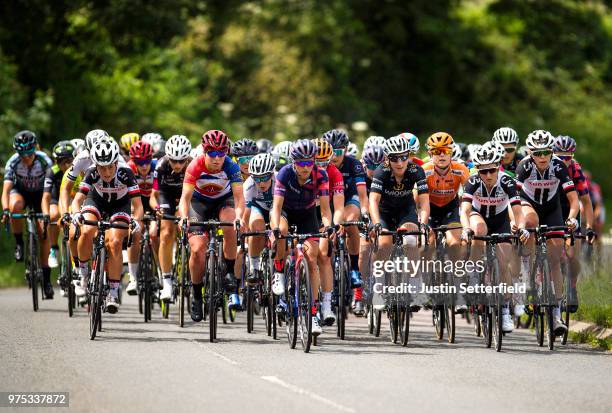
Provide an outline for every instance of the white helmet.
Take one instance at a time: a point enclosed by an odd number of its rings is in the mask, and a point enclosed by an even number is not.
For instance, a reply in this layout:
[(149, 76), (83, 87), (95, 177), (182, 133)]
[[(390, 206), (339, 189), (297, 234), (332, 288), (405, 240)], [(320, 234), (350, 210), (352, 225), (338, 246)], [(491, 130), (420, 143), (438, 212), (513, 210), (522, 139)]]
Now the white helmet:
[(462, 152), (461, 148), (457, 143), (453, 143), (452, 148), (453, 148), (452, 159), (454, 161), (460, 161), (461, 159)]
[(501, 155), (497, 146), (497, 142), (487, 142), (478, 149), (472, 159), (475, 166), (493, 164), (499, 163), (501, 159)]
[(482, 145), (478, 144), (468, 144), (467, 148), (469, 155), (469, 157), (472, 161), (476, 155), (477, 151), (479, 150)]
[(409, 132), (405, 132), (398, 135), (399, 136), (403, 137), (408, 140), (409, 144), (409, 151), (412, 153), (416, 153), (418, 152), (420, 148), (420, 144), (419, 140), (417, 136)]
[(104, 138), (110, 138), (109, 134), (105, 131), (100, 129), (96, 129), (89, 132), (88, 132), (85, 138), (85, 145), (88, 150), (91, 150), (96, 142), (101, 139)]
[(190, 157), (194, 159), (198, 157), (199, 156), (204, 154), (204, 149), (202, 144), (199, 144), (191, 150), (190, 155)]
[(90, 155), (92, 160), (96, 165), (103, 166), (107, 166), (117, 162), (120, 155), (120, 150), (118, 144), (114, 140), (106, 139), (99, 139), (90, 150)]
[(167, 140), (165, 147), (165, 153), (169, 159), (174, 160), (183, 160), (189, 157), (192, 147), (191, 143), (187, 137), (183, 135), (173, 135)]
[(499, 154), (500, 160), (504, 157), (506, 151), (502, 144), (498, 141), (495, 141), (493, 140), (486, 143), (485, 144), (485, 145), (489, 145), (493, 148), (497, 150), (498, 154)]
[(349, 142), (348, 147), (347, 145), (346, 155), (353, 157), (357, 157), (357, 156), (359, 152), (358, 146), (354, 143), (353, 142)]
[(277, 155), (283, 156), (288, 158), (290, 156), (290, 152), (292, 144), (292, 142), (290, 141), (283, 141), (276, 145), (275, 145), (272, 152)]
[(261, 176), (273, 173), (275, 166), (275, 161), (273, 155), (269, 153), (261, 153), (254, 156), (251, 160), (248, 168), (249, 174), (256, 176)]
[(499, 142), (501, 144), (509, 144), (518, 145), (518, 137), (517, 132), (513, 129), (509, 127), (503, 127), (496, 130), (493, 135), (493, 141)]
[(385, 141), (384, 149), (385, 155), (399, 154), (406, 153), (410, 151), (410, 147), (409, 140), (405, 137), (401, 135), (397, 135), (392, 137)]
[(526, 140), (526, 144), (528, 148), (532, 151), (537, 150), (548, 149), (552, 149), (555, 139), (550, 132), (543, 130), (536, 130), (529, 134)]
[(528, 156), (529, 153), (528, 150), (527, 146), (523, 145), (524, 146), (520, 146), (517, 150), (517, 154), (523, 156), (523, 157)]
[(363, 150), (364, 150), (372, 146), (379, 146), (384, 147), (384, 146), (386, 139), (382, 136), (369, 136), (364, 143)]
[(151, 146), (154, 146), (154, 144), (163, 140), (162, 136), (158, 133), (147, 133), (143, 135), (142, 136), (140, 140), (151, 144)]
[(85, 146), (85, 140), (77, 138), (73, 139), (71, 139), (70, 142), (75, 149), (81, 146)]

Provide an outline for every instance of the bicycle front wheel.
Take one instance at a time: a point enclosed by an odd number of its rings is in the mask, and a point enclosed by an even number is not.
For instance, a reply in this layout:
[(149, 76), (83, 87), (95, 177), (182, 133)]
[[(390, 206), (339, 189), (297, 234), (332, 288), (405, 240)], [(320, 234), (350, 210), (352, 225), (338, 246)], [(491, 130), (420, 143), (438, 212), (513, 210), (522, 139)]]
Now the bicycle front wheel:
[(297, 316), (298, 312), (297, 293), (297, 287), (295, 283), (295, 276), (290, 270), (292, 263), (288, 258), (285, 264), (285, 290), (286, 316), (286, 326), (287, 336), (290, 348), (294, 349), (297, 343), (298, 327), (298, 321)]
[(217, 285), (217, 263), (215, 255), (211, 253), (208, 257), (207, 271), (208, 275), (207, 279), (209, 283), (206, 293), (208, 296), (208, 305), (209, 327), (209, 341), (213, 342), (216, 337), (217, 321), (217, 309), (218, 305), (217, 290), (218, 286)]
[(297, 269), (298, 273), (298, 295), (297, 299), (298, 311), (299, 333), (303, 351), (307, 353), (309, 352), (312, 342), (312, 321), (313, 315), (312, 311), (313, 301), (309, 273), (305, 259), (301, 260)]
[(28, 255), (29, 257), (28, 262), (29, 266), (28, 266), (32, 295), (33, 309), (35, 312), (39, 310), (38, 292), (39, 278), (37, 262), (38, 253), (37, 249), (36, 240), (33, 234), (30, 232), (28, 239), (29, 248)]

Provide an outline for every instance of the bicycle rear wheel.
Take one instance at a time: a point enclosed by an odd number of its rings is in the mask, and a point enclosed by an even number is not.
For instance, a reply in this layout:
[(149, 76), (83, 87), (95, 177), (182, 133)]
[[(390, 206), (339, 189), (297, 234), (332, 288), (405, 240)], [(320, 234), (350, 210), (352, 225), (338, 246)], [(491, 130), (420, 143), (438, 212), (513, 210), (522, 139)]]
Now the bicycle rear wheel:
[(299, 282), (297, 300), (299, 329), (300, 341), (304, 352), (308, 353), (312, 343), (312, 320), (313, 316), (312, 311), (313, 301), (308, 268), (305, 262), (305, 259), (301, 260), (297, 269)]
[(254, 329), (254, 313), (255, 309), (254, 296), (255, 291), (253, 287), (249, 286), (246, 286), (246, 302), (247, 324), (247, 332), (252, 333)]
[(408, 342), (410, 324), (411, 312), (409, 306), (402, 306), (399, 313), (399, 333), (401, 341), (402, 346), (407, 346)]
[(143, 296), (144, 306), (144, 321), (147, 322), (151, 320), (152, 304), (153, 297), (152, 296), (152, 287), (150, 254), (150, 250), (145, 243), (142, 251), (142, 255), (143, 259), (142, 266), (139, 267), (140, 276), (139, 278), (143, 280), (144, 286), (144, 292)]
[(382, 319), (382, 311), (380, 310), (373, 310), (374, 312), (373, 320), (374, 322), (374, 335), (375, 337), (379, 337), (380, 335)]
[(435, 328), (436, 336), (438, 340), (442, 340), (444, 336), (445, 320), (445, 310), (444, 305), (435, 305), (432, 311), (433, 323)]
[(455, 311), (454, 298), (450, 298), (450, 303), (444, 305), (445, 318), (445, 322), (447, 333), (447, 339), (449, 343), (455, 343), (456, 327), (456, 315)]
[(491, 348), (492, 343), (493, 329), (493, 310), (491, 306), (486, 305), (481, 316), (481, 321), (483, 337), (484, 339), (486, 348)]
[(534, 308), (534, 318), (535, 330), (537, 342), (539, 347), (543, 347), (544, 337), (544, 319), (545, 317), (541, 307), (537, 304)]
[[(493, 338), (495, 345), (495, 350), (500, 353), (502, 346), (502, 339), (503, 335), (502, 324), (502, 318), (503, 296), (501, 293), (495, 293), (494, 298), (495, 302), (492, 311), (492, 316)], [(492, 268), (493, 273), (491, 274), (492, 284), (494, 285), (498, 285), (500, 281), (499, 263), (495, 258)]]
[(395, 344), (398, 342), (399, 332), (398, 333), (399, 327), (399, 308), (397, 303), (393, 303), (390, 307), (387, 313), (388, 318), (389, 322), (390, 332), (390, 338), (391, 342)]
[(66, 240), (62, 240), (61, 272), (61, 276), (64, 280), (64, 284), (62, 287), (66, 289), (66, 292), (68, 300), (68, 311), (69, 317), (72, 317), (74, 312), (75, 304), (76, 299), (74, 291), (74, 286), (72, 280), (72, 270), (71, 257)]
[(93, 279), (90, 283), (90, 289), (89, 293), (90, 301), (90, 310), (89, 314), (90, 322), (90, 340), (94, 340), (98, 331), (101, 327), (101, 318), (103, 294), (102, 281), (102, 274), (104, 270), (105, 252), (103, 248), (95, 260), (95, 268), (93, 272)]
[(556, 336), (554, 331), (553, 324), (554, 326), (553, 317), (553, 306), (548, 305), (546, 308), (547, 340), (548, 350), (554, 350), (554, 344)]

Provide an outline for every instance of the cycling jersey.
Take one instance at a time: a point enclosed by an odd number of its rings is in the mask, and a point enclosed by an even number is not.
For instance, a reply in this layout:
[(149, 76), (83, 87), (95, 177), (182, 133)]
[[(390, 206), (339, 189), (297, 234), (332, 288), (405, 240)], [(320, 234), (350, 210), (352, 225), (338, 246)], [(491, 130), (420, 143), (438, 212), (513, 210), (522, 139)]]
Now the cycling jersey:
[(366, 174), (360, 161), (350, 156), (345, 156), (342, 164), (338, 169), (342, 174), (344, 185), (344, 189), (345, 203), (350, 200), (353, 196), (357, 195), (357, 186), (365, 186), (365, 180)]
[(491, 190), (487, 190), (486, 185), (478, 175), (471, 176), (465, 186), (462, 199), (463, 202), (470, 202), (473, 209), (486, 219), (502, 214), (508, 217), (508, 205), (512, 206), (521, 204), (514, 180), (505, 174), (498, 173), (498, 178), (496, 183)]
[(8, 181), (13, 183), (13, 187), (11, 192), (26, 193), (43, 193), (45, 177), (52, 164), (51, 160), (43, 151), (36, 151), (34, 159), (31, 166), (26, 166), (18, 154), (14, 154), (8, 161), (5, 170), (4, 182)]
[(414, 163), (420, 166), (423, 166), (425, 163), (425, 161), (417, 157), (413, 157), (409, 160)]
[(574, 184), (568, 173), (568, 169), (561, 160), (556, 157), (552, 158), (547, 168), (542, 173), (538, 170), (534, 161), (531, 157), (527, 157), (521, 162), (516, 170), (517, 180), (517, 185), (520, 190), (520, 196), (534, 205), (539, 205), (544, 206), (550, 204), (559, 202), (559, 189), (562, 188), (565, 193), (576, 190)]
[(70, 195), (73, 199), (74, 197), (78, 191), (80, 184), (82, 180), (82, 175), (78, 175), (77, 179), (74, 181), (72, 181), (68, 179), (68, 174), (69, 170), (68, 168), (63, 174), (60, 187), (60, 193), (66, 185), (70, 185), (71, 187), (71, 193)]
[(462, 163), (451, 161), (446, 174), (441, 177), (436, 170), (432, 160), (423, 165), (423, 169), (425, 173), (429, 194), (430, 203), (435, 206), (440, 207), (448, 205), (452, 202), (457, 205), (457, 195), (461, 186), (465, 184), (469, 177), (469, 169)]
[(156, 166), (157, 160), (153, 160), (151, 164), (151, 168), (146, 176), (141, 176), (138, 171), (136, 163), (131, 159), (128, 164), (134, 174), (139, 187), (141, 196), (146, 198), (150, 198), (153, 187), (154, 177)]
[[(589, 195), (588, 183), (580, 165), (576, 160), (572, 160), (568, 167), (568, 171), (569, 175), (573, 182), (575, 188), (578, 193), (578, 197), (579, 196)], [(566, 193), (564, 192), (560, 199), (561, 206), (564, 218), (568, 218), (570, 206)], [(577, 218), (579, 219), (579, 215)]]
[(105, 182), (101, 177), (96, 167), (92, 166), (86, 172), (85, 177), (81, 183), (78, 191), (85, 194), (92, 198), (95, 203), (102, 206), (124, 205), (126, 201), (140, 195), (140, 191), (132, 170), (126, 166), (118, 166), (114, 178), (109, 182)]
[[(71, 166), (68, 170), (66, 174), (66, 179), (72, 182), (76, 181), (80, 175), (84, 174), (92, 165), (94, 165), (92, 160), (91, 160), (89, 151), (86, 149), (83, 150), (75, 157)], [(124, 167), (128, 166), (125, 160), (122, 156), (118, 156), (118, 166)]]
[(377, 168), (374, 174), (370, 190), (373, 193), (379, 193), (381, 196), (379, 207), (381, 211), (397, 211), (415, 208), (414, 202), (413, 189), (416, 185), (417, 194), (424, 194), (428, 192), (428, 188), (424, 172), (420, 166), (413, 163), (409, 163), (400, 183), (398, 183), (390, 167), (382, 165)]
[(64, 176), (64, 172), (60, 169), (59, 165), (56, 164), (47, 170), (44, 183), (44, 193), (51, 193), (51, 204), (57, 204), (59, 197), (59, 191), (63, 176)]
[(185, 173), (186, 167), (182, 172), (175, 173), (172, 168), (168, 156), (164, 156), (158, 160), (154, 171), (153, 180), (153, 189), (176, 199), (180, 198), (182, 191), (183, 182), (185, 177)]
[(520, 162), (524, 157), (520, 154), (516, 153), (512, 161), (507, 165), (501, 164), (501, 166), (500, 170), (510, 176), (514, 178), (516, 175), (516, 170)]
[(225, 197), (231, 195), (231, 186), (235, 184), (242, 184), (242, 179), (239, 166), (227, 155), (220, 170), (216, 172), (212, 172), (207, 169), (205, 165), (205, 155), (201, 155), (191, 161), (186, 170), (184, 183), (194, 185), (194, 189), (193, 196), (200, 201), (206, 201), (217, 200)]
[(309, 209), (315, 206), (317, 197), (324, 196), (329, 196), (329, 179), (327, 173), (322, 169), (314, 166), (311, 175), (303, 185), (299, 185), (297, 175), (292, 165), (285, 165), (278, 173), (274, 188), (274, 195), (280, 196), (284, 197), (283, 209), (296, 211)]
[(262, 191), (252, 177), (247, 178), (244, 184), (244, 195), (247, 208), (256, 208), (262, 211), (268, 211), (272, 208), (275, 179), (273, 175), (271, 185), (267, 191)]

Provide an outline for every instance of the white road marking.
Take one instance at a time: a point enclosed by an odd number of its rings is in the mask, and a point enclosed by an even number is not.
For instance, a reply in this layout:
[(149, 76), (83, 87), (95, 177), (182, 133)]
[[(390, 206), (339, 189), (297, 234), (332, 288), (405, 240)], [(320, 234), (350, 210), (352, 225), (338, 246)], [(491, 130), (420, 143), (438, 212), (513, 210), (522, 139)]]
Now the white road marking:
[(276, 384), (293, 392), (307, 396), (311, 398), (334, 408), (340, 411), (353, 413), (356, 411), (352, 408), (344, 406), (324, 397), (310, 391), (291, 384), (284, 381), (275, 376), (260, 376), (264, 380)]
[(203, 343), (192, 340), (193, 341), (197, 343), (201, 347), (208, 352), (214, 356), (232, 365), (239, 365), (240, 363), (229, 358), (211, 349), (203, 344)]

